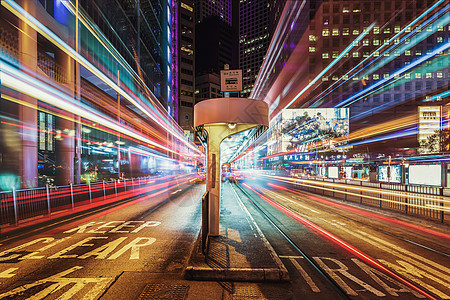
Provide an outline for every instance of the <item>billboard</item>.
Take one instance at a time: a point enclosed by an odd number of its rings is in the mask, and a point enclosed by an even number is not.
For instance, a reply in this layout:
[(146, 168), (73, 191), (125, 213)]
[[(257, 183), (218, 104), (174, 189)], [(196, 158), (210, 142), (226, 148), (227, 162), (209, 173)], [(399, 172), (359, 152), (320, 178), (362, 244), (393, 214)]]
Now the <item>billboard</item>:
[(441, 118), (441, 106), (421, 106), (418, 108), (419, 118), (418, 127), (418, 131), (419, 153), (425, 154), (428, 153), (436, 153), (440, 151), (440, 140)]
[(306, 109), (285, 109), (275, 121), (271, 133), (273, 141), (282, 144), (277, 147), (278, 152), (292, 151), (299, 152), (306, 152), (311, 148), (332, 149), (339, 145), (346, 143), (349, 132), (349, 108), (308, 108)]
[(339, 177), (339, 167), (335, 166), (330, 166), (332, 167), (328, 167), (328, 176), (329, 178), (338, 179)]
[(409, 165), (409, 183), (419, 185), (426, 185), (441, 186), (442, 182), (442, 170), (441, 165)]
[(402, 176), (401, 171), (401, 166), (399, 165), (393, 165), (389, 166), (383, 165), (378, 167), (378, 179), (380, 182), (401, 183)]

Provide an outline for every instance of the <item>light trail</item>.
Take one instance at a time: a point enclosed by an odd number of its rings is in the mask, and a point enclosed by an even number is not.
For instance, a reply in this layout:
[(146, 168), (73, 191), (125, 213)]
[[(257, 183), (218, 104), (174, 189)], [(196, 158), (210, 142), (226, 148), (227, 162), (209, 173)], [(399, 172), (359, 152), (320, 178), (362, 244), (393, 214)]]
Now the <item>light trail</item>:
[(197, 148), (186, 140), (186, 138), (179, 132), (173, 129), (173, 124), (169, 123), (157, 115), (151, 112), (145, 104), (141, 102), (138, 96), (133, 97), (127, 93), (115, 83), (66, 43), (59, 37), (26, 11), (20, 6), (12, 0), (3, 0), (2, 5), (12, 13), (28, 25), (41, 34), (65, 53), (71, 57), (112, 88), (122, 96), (136, 106), (137, 108), (163, 128), (164, 128), (188, 147), (195, 152), (200, 152)]
[(254, 192), (260, 197), (266, 201), (271, 205), (289, 216), (295, 220), (311, 228), (320, 233), (327, 238), (348, 251), (352, 253), (364, 261), (384, 272), (399, 281), (430, 299), (438, 299), (436, 298), (420, 288), (406, 280), (392, 271), (367, 254), (358, 249), (336, 236), (327, 231), (314, 223), (302, 217), (284, 206), (260, 193), (253, 188), (245, 183), (242, 185)]

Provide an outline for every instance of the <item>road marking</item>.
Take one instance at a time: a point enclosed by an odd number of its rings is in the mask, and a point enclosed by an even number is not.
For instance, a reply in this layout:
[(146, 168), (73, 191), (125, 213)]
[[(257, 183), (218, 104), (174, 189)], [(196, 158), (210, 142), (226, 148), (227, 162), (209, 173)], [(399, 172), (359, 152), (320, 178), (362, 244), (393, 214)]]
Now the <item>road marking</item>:
[[(450, 296), (421, 280), (419, 279), (426, 278), (440, 284), (445, 287), (450, 286), (450, 277), (444, 273), (450, 273), (450, 269), (446, 268), (446, 267), (412, 252), (369, 234), (361, 231), (355, 232), (346, 228), (341, 226), (337, 226), (341, 230), (362, 240), (385, 252), (398, 257), (401, 260), (396, 260), (397, 265), (382, 259), (377, 259), (383, 264), (401, 274), (408, 279), (412, 281), (434, 293), (443, 299), (450, 299)], [(429, 266), (431, 266), (437, 269), (434, 269)]]
[(119, 246), (119, 244), (123, 242), (128, 237), (121, 237), (109, 243), (108, 243), (93, 250), (92, 251), (78, 257), (80, 259), (85, 259), (91, 256), (96, 256), (96, 259), (106, 259), (107, 256)]
[[(137, 238), (124, 247), (120, 250), (108, 258), (109, 259), (115, 259), (117, 258), (126, 252), (130, 249), (131, 249), (130, 258), (128, 259), (139, 259), (139, 248), (150, 245), (151, 244), (155, 242), (156, 240), (155, 238), (151, 238), (139, 237), (141, 238)], [(139, 244), (140, 241), (146, 241), (144, 240), (148, 240), (142, 244)]]
[[(73, 299), (75, 295), (88, 285), (95, 285), (88, 291), (83, 291), (83, 299), (87, 300), (96, 299), (99, 294), (106, 289), (113, 279), (114, 278), (81, 278), (63, 277), (84, 267), (76, 266), (41, 280), (36, 281), (33, 283), (24, 285), (2, 294), (0, 294), (0, 298), (23, 295), (26, 291), (48, 283), (54, 283), (26, 299), (31, 299), (35, 300), (40, 299), (44, 299), (58, 292), (63, 293), (56, 299), (65, 300)], [(62, 291), (65, 287), (70, 287), (67, 291)], [(54, 299), (57, 296), (53, 296)]]
[(320, 290), (308, 274), (293, 257), (289, 259), (291, 262), (299, 272), (308, 284), (310, 287), (312, 291), (317, 293), (321, 291)]
[[(358, 294), (340, 278), (337, 274), (338, 273), (346, 277), (362, 287), (366, 290), (371, 292), (377, 296), (382, 297), (386, 296), (385, 294), (366, 283), (348, 272), (348, 267), (341, 262), (336, 259), (331, 258), (317, 257), (312, 258), (319, 264), (322, 269), (326, 271), (345, 292), (349, 295), (354, 296), (358, 296)], [(332, 262), (338, 266), (338, 268), (332, 268), (327, 265), (323, 260), (327, 260)]]
[(74, 254), (70, 255), (62, 255), (76, 248), (77, 247), (91, 247), (95, 245), (93, 244), (87, 244), (85, 243), (91, 241), (89, 240), (102, 239), (106, 239), (109, 237), (88, 237), (64, 249), (49, 257), (47, 258), (49, 259), (62, 258), (75, 258), (79, 255)]
[(296, 205), (297, 206), (301, 207), (317, 214), (321, 214), (322, 213), (318, 211), (306, 206), (301, 204), (297, 201), (294, 201), (287, 197), (274, 192), (267, 189), (262, 189), (263, 192), (267, 194), (272, 194), (276, 197), (278, 197), (285, 200), (290, 202)]
[(71, 238), (71, 236), (60, 239), (58, 239), (54, 241), (50, 244), (39, 249), (38, 250), (24, 256), (20, 258), (20, 260), (31, 259), (41, 259), (45, 257), (46, 256), (35, 256), (35, 255), (52, 247), (58, 244)]
[(6, 257), (1, 257), (4, 255), (11, 252), (15, 252), (16, 251), (27, 247), (34, 244), (41, 242), (45, 243), (49, 243), (55, 239), (53, 238), (49, 237), (51, 238), (40, 238), (29, 242), (10, 249), (0, 252), (0, 261), (2, 261), (11, 260), (21, 256), (21, 254), (14, 254), (10, 256)]
[(15, 276), (17, 274), (12, 274), (12, 272), (13, 272), (19, 269), (20, 268), (10, 268), (0, 273), (0, 278), (10, 278)]
[[(64, 231), (64, 233), (93, 233), (97, 234), (98, 233), (102, 234), (109, 233), (137, 233), (145, 228), (153, 227), (157, 226), (161, 224), (161, 222), (155, 221), (119, 221), (101, 222), (97, 222), (93, 221), (85, 224), (80, 225), (74, 228)], [(120, 231), (119, 229), (126, 227), (136, 227), (136, 225), (131, 225), (131, 223), (140, 223), (141, 225), (132, 231)], [(100, 226), (94, 229), (92, 227), (100, 225)], [(99, 230), (108, 228), (112, 230)], [(119, 223), (120, 224), (112, 225), (115, 223)]]
[[(398, 281), (392, 278), (386, 274), (380, 271), (369, 266), (356, 258), (352, 258), (352, 261), (357, 265), (376, 282), (387, 291), (390, 295), (398, 297), (398, 293), (411, 293), (418, 298), (424, 298), (426, 297)], [(399, 289), (395, 289), (384, 282), (384, 281), (379, 278), (381, 277), (390, 282), (401, 288)]]

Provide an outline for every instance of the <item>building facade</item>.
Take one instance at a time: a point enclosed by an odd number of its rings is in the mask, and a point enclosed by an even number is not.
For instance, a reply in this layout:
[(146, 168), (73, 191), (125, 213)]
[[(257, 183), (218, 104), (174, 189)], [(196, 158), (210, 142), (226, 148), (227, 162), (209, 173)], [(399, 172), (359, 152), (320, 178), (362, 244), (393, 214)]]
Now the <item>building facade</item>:
[[(0, 116), (1, 120), (0, 181), (12, 183), (0, 189), (21, 188), (31, 188), (48, 184), (64, 185), (105, 179), (136, 176), (157, 172), (157, 159), (169, 155), (174, 159), (181, 157), (176, 149), (182, 150), (189, 146), (180, 128), (171, 117), (173, 113), (172, 90), (172, 1), (117, 1), (116, 5), (111, 5), (110, 1), (88, 1), (80, 0), (78, 10), (68, 2), (48, 0), (30, 1), (10, 1), (8, 6), (1, 6), (0, 33), (0, 50), (2, 69)], [(19, 75), (20, 83), (11, 79)]]

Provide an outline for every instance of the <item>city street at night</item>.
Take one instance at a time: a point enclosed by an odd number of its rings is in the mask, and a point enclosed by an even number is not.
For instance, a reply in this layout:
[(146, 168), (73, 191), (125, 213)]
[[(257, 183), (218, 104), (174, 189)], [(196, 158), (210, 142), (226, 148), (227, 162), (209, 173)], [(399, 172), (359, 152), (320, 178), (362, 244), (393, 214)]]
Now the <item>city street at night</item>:
[(446, 0), (0, 0), (0, 299), (185, 300), (302, 299), (450, 299), (450, 2)]

